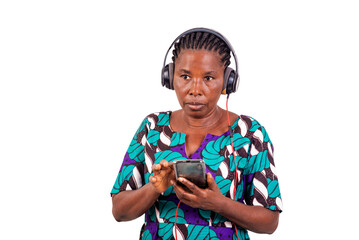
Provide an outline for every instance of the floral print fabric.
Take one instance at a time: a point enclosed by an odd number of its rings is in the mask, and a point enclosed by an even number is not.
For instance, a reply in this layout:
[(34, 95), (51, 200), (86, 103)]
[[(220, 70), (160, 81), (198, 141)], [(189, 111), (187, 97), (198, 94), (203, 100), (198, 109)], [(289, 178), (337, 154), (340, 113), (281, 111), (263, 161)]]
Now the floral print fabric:
[[(158, 163), (163, 159), (172, 162), (176, 160), (193, 159), (204, 159), (207, 172), (211, 173), (223, 195), (233, 199), (233, 193), (235, 173), (235, 167), (230, 136), (228, 131), (219, 136), (207, 134), (201, 145), (191, 157), (187, 156), (185, 150), (185, 133), (175, 132), (171, 129), (169, 122), (171, 111), (151, 114), (146, 117), (135, 134), (127, 151), (120, 170), (112, 190), (110, 194), (115, 194), (121, 191), (138, 189), (149, 182), (149, 176), (153, 175), (151, 166)], [(232, 125), (233, 135), (233, 143), (237, 164), (237, 186), (235, 200), (248, 205), (262, 206), (271, 210), (282, 211), (281, 197), (273, 157), (273, 146), (265, 129), (253, 118), (241, 115)], [(177, 215), (177, 239), (237, 239), (234, 227), (228, 219), (214, 212), (203, 209), (197, 209), (181, 203)], [(141, 230), (140, 239), (158, 239), (163, 240), (174, 239), (175, 233), (174, 225), (177, 205), (179, 201), (172, 187), (169, 187), (145, 214), (145, 222)], [(249, 239), (247, 230), (237, 226), (239, 239)]]

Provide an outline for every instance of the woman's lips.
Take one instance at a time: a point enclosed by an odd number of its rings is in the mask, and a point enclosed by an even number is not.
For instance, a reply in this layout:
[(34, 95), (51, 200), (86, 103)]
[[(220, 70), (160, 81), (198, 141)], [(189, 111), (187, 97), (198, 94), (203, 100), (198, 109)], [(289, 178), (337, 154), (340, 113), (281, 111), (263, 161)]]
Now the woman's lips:
[(202, 109), (205, 105), (201, 103), (195, 102), (189, 102), (191, 103), (186, 103), (186, 104), (190, 109), (194, 111), (198, 111)]

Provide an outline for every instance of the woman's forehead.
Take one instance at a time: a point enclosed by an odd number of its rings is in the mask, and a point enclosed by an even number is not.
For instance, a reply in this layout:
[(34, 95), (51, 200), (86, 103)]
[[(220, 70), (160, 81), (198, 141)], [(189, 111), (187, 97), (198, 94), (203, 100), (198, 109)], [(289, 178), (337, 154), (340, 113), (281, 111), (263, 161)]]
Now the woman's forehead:
[(183, 49), (178, 56), (175, 61), (175, 65), (179, 66), (177, 65), (199, 66), (203, 65), (204, 66), (209, 66), (217, 68), (221, 68), (225, 66), (224, 65), (221, 60), (221, 57), (218, 52), (214, 51), (211, 51), (203, 49), (198, 50), (194, 49)]

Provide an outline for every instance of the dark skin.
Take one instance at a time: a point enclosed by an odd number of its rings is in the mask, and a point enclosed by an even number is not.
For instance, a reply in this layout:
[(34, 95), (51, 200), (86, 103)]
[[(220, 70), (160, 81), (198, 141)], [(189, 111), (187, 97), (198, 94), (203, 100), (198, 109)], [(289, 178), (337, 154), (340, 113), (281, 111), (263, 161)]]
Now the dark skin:
[[(220, 60), (220, 55), (216, 52), (204, 50), (187, 50), (182, 50), (175, 62), (174, 81), (174, 87), (181, 109), (171, 114), (170, 125), (174, 131), (186, 133), (185, 144), (187, 156), (191, 156), (198, 148), (204, 139), (207, 133), (219, 135), (228, 130), (226, 111), (217, 106), (222, 90), (223, 82), (224, 65)], [(139, 217), (151, 207), (157, 199), (169, 186), (173, 186), (177, 196), (182, 202), (192, 207), (206, 209), (219, 213), (237, 225), (257, 233), (273, 233), (277, 227), (280, 213), (258, 206), (249, 206), (238, 202), (224, 196), (215, 182), (211, 174), (207, 173), (208, 188), (202, 189), (184, 178), (178, 179), (190, 189), (191, 193), (187, 192), (176, 183), (173, 165), (164, 159), (158, 164), (153, 165), (152, 170), (155, 174), (149, 178), (150, 182), (138, 190), (124, 191), (113, 196), (113, 215), (117, 221), (127, 221)], [(230, 112), (230, 120), (232, 124), (238, 116)]]

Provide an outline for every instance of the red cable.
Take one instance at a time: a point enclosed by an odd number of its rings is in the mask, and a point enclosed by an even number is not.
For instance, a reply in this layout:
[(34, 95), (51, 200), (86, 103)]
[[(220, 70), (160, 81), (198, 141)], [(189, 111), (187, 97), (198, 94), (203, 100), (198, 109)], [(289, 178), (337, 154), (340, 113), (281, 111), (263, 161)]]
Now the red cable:
[[(234, 197), (233, 198), (235, 199), (236, 184), (237, 180), (237, 172), (236, 157), (234, 151), (233, 141), (233, 137), (232, 134), (230, 134), (232, 150), (233, 155), (234, 159), (235, 167), (235, 177), (233, 193)], [(230, 123), (228, 107), (228, 102), (229, 94), (226, 101), (226, 109), (227, 115), (228, 127), (231, 128), (231, 123)]]
[[(234, 159), (235, 167), (235, 178), (234, 182), (233, 197), (234, 202), (235, 200), (235, 196), (237, 181), (238, 176), (237, 175), (237, 169), (236, 158), (234, 150), (233, 141), (232, 131), (230, 121), (228, 108), (228, 104), (229, 94), (227, 95), (226, 106), (227, 118), (231, 141), (232, 151)], [(239, 238), (236, 225), (234, 223), (237, 239), (239, 240)]]
[(177, 206), (175, 218), (175, 239), (177, 240), (177, 218), (178, 210), (181, 202), (180, 200)]

